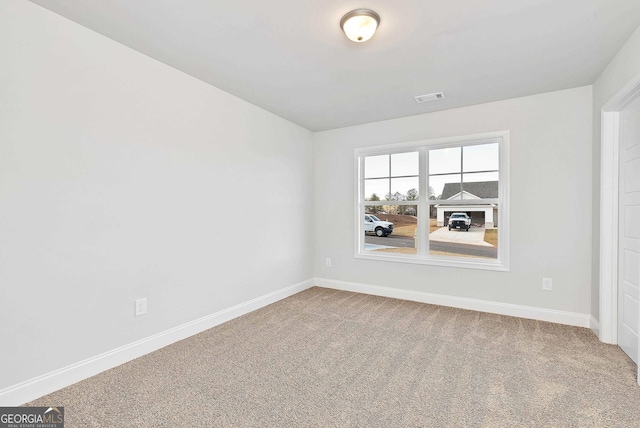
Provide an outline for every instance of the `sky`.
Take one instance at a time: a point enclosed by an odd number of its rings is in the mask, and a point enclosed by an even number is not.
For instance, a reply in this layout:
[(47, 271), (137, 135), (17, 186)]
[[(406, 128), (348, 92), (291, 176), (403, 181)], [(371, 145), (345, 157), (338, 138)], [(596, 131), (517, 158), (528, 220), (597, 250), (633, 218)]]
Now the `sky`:
[[(429, 181), (427, 185), (432, 186), (435, 196), (440, 196), (446, 183), (460, 183), (462, 178), (463, 182), (498, 181), (499, 157), (499, 143), (491, 143), (471, 146), (434, 149), (428, 151), (429, 160), (428, 167)], [(383, 200), (390, 190), (392, 194), (399, 192), (404, 195), (412, 188), (419, 189), (419, 155), (417, 151), (403, 153), (365, 157), (364, 182), (365, 198), (369, 199), (374, 192)]]

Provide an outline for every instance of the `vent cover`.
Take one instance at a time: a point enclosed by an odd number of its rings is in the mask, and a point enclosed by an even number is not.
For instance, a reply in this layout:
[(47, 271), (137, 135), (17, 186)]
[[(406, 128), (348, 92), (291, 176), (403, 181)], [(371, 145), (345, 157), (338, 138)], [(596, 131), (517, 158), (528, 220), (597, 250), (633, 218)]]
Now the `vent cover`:
[(425, 102), (437, 100), (444, 99), (445, 97), (443, 92), (440, 92), (436, 93), (428, 94), (416, 96), (414, 98), (417, 103), (423, 103)]

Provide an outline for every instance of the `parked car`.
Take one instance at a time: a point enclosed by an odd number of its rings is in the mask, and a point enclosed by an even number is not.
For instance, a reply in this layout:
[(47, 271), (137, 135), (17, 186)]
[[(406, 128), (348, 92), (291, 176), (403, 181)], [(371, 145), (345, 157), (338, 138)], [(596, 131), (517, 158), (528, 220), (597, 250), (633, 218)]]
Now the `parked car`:
[(374, 233), (379, 237), (385, 237), (393, 232), (394, 227), (393, 222), (383, 221), (374, 215), (370, 214), (365, 214), (364, 219), (364, 229), (365, 233), (370, 232)]
[(449, 217), (448, 230), (455, 229), (463, 229), (467, 231), (471, 228), (471, 218), (465, 213), (454, 213)]

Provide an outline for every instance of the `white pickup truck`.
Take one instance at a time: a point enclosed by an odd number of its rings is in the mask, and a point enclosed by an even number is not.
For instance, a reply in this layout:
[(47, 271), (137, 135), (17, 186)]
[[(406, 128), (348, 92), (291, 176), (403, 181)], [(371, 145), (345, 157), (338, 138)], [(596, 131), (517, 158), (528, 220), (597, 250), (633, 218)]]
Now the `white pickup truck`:
[(467, 232), (471, 226), (471, 218), (465, 213), (454, 213), (449, 217), (448, 228), (450, 231), (452, 228), (457, 229), (465, 229)]
[(371, 232), (375, 233), (379, 237), (385, 237), (392, 233), (394, 226), (392, 222), (384, 221), (381, 220), (372, 214), (364, 214), (364, 233)]

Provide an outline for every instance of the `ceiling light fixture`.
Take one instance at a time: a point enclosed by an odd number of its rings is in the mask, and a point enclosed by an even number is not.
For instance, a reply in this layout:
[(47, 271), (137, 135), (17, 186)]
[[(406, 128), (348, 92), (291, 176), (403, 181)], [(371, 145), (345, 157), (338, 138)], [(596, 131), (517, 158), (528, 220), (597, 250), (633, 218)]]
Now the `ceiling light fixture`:
[(356, 9), (345, 14), (340, 21), (340, 26), (349, 39), (355, 42), (364, 42), (370, 39), (374, 34), (380, 23), (380, 16), (374, 11), (367, 9)]

